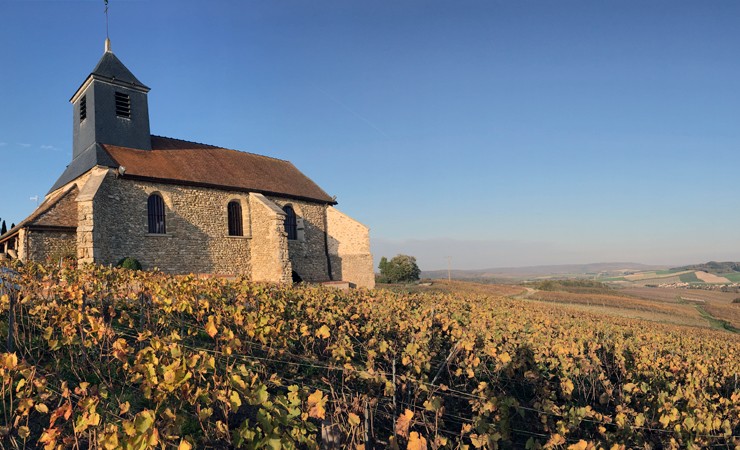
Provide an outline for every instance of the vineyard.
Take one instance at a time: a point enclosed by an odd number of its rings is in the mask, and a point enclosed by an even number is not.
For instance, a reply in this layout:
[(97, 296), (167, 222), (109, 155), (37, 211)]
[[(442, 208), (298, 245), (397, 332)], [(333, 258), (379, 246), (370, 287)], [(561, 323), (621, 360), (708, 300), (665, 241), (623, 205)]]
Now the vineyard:
[(98, 267), (72, 269), (25, 265), (4, 287), (0, 309), (0, 449), (33, 448), (178, 448), (397, 448), (401, 449), (546, 448), (580, 449), (671, 448), (740, 448), (740, 336), (731, 333), (623, 319), (561, 309), (556, 304), (536, 303), (481, 294), (400, 294), (382, 290), (345, 292), (318, 286), (291, 287)]

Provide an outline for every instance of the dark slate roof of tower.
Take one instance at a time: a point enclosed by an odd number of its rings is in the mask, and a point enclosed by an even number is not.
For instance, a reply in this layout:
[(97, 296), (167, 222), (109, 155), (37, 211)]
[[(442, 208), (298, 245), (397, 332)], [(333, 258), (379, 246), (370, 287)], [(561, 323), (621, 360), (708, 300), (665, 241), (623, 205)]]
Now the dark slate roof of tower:
[(117, 167), (119, 166), (110, 156), (100, 144), (94, 143), (79, 155), (67, 166), (65, 170), (49, 191), (50, 193), (58, 189), (82, 175), (96, 166)]
[(111, 51), (106, 51), (90, 75), (95, 75), (101, 77), (145, 88), (148, 90), (149, 88), (139, 81), (123, 64)]
[(90, 74), (75, 92), (70, 101), (72, 101), (85, 85), (90, 78), (103, 80), (129, 87), (134, 88), (147, 92), (151, 89), (145, 85), (135, 77), (131, 71), (114, 55), (112, 51), (106, 50), (103, 55), (93, 70)]

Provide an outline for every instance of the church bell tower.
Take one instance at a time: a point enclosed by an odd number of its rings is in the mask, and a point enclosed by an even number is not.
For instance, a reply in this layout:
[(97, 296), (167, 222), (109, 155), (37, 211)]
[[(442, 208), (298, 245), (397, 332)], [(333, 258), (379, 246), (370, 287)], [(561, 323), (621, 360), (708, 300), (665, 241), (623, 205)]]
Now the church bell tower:
[(73, 161), (96, 144), (107, 144), (143, 150), (151, 150), (151, 142), (147, 95), (150, 89), (139, 81), (112, 52), (110, 40), (106, 38), (104, 54), (96, 66), (69, 101), (73, 104)]

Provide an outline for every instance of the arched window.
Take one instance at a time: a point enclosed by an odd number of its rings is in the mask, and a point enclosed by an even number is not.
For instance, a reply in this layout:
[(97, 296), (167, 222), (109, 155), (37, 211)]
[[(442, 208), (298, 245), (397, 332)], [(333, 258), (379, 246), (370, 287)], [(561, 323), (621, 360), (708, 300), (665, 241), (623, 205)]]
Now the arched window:
[(242, 214), (242, 210), (241, 205), (238, 201), (230, 201), (227, 206), (228, 214), (228, 232), (229, 236), (243, 236)]
[(284, 224), (287, 235), (289, 240), (297, 240), (297, 224), (296, 215), (294, 209), (290, 205), (286, 205), (283, 209), (286, 215)]
[(148, 211), (148, 232), (151, 234), (166, 234), (165, 217), (165, 211), (164, 202), (161, 196), (156, 193), (149, 196), (147, 205)]

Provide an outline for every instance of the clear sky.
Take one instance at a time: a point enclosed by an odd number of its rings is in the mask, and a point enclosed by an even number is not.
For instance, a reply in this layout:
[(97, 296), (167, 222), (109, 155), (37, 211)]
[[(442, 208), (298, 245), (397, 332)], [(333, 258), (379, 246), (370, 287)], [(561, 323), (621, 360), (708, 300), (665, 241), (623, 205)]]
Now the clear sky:
[[(339, 201), (338, 208), (370, 227), (375, 257), (407, 253), (417, 256), (422, 269), (444, 268), (450, 255), (455, 269), (613, 261), (673, 264), (719, 260), (740, 260), (740, 183), (740, 2), (735, 0), (691, 1), (418, 0), (142, 1), (110, 0), (110, 35), (114, 52), (150, 90), (149, 101), (152, 133), (288, 159)], [(0, 216), (9, 223), (20, 221), (36, 207), (30, 197), (44, 195), (71, 159), (72, 106), (67, 101), (102, 56), (105, 31), (103, 0), (69, 1), (0, 0)]]

